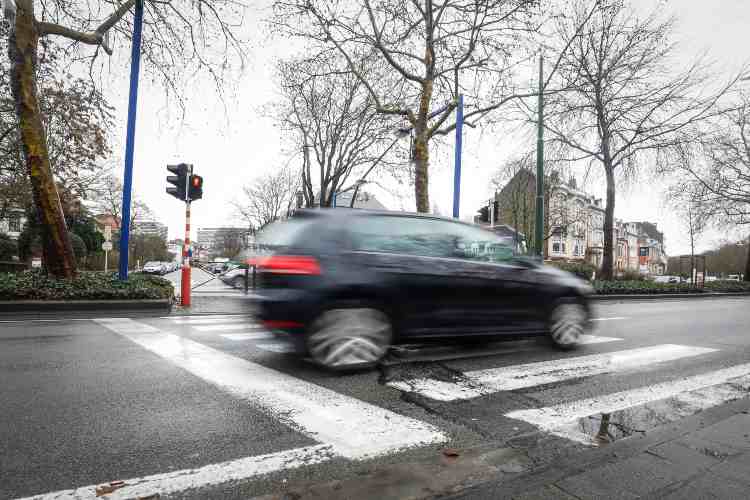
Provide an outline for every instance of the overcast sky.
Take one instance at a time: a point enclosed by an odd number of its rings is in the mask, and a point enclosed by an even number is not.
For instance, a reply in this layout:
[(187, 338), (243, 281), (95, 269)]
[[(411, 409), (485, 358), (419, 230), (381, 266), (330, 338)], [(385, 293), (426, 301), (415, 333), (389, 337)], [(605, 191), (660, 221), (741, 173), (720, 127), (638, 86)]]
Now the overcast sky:
[[(257, 176), (283, 163), (282, 142), (271, 120), (262, 116), (261, 107), (275, 97), (275, 85), (271, 78), (273, 61), (291, 51), (288, 41), (271, 41), (260, 25), (265, 2), (253, 2), (254, 7), (242, 29), (251, 46), (245, 71), (231, 85), (222, 104), (210, 82), (192, 81), (185, 95), (187, 106), (184, 122), (176, 109), (166, 107), (164, 95), (146, 78), (141, 79), (135, 158), (134, 183), (136, 194), (153, 209), (158, 219), (168, 225), (170, 238), (182, 237), (184, 232), (184, 205), (165, 193), (166, 164), (179, 162), (194, 163), (196, 173), (204, 176), (204, 198), (193, 205), (193, 228), (226, 225), (236, 221), (230, 201), (241, 197), (241, 187)], [(704, 49), (717, 63), (717, 68), (729, 74), (750, 58), (747, 41), (747, 28), (750, 24), (750, 0), (636, 0), (636, 5), (644, 9), (659, 4), (676, 13), (680, 21), (677, 34), (682, 58), (686, 63)], [(534, 145), (519, 145), (516, 140), (498, 132), (467, 129), (464, 138), (464, 163), (461, 204), (461, 217), (470, 217), (491, 194), (489, 179), (507, 156)], [(681, 224), (662, 203), (663, 182), (632, 182), (617, 193), (616, 217), (628, 220), (645, 220), (656, 222), (665, 233), (668, 254), (689, 252), (688, 240)], [(452, 205), (452, 139), (434, 150), (430, 178), (430, 197), (443, 213), (450, 214)], [(116, 107), (117, 126), (114, 139), (115, 156), (111, 163), (121, 178), (127, 99), (127, 74), (121, 71), (122, 77), (106, 90), (111, 104)], [(393, 186), (393, 191), (412, 196), (403, 200), (378, 190), (374, 193), (388, 208), (413, 210), (413, 195), (409, 188)], [(710, 247), (727, 235), (725, 231), (713, 231), (702, 238), (698, 245), (701, 250)], [(592, 175), (584, 188), (603, 198), (604, 192), (600, 177)]]

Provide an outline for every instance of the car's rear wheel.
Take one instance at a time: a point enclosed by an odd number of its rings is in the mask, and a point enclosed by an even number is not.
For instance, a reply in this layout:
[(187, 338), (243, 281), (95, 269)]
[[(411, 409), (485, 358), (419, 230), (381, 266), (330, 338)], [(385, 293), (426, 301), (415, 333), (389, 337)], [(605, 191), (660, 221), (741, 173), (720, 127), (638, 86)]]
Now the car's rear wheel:
[(392, 340), (393, 331), (390, 319), (383, 311), (364, 305), (357, 305), (349, 307), (337, 307), (326, 310), (312, 323), (306, 340), (309, 353), (316, 362), (331, 369), (352, 369), (372, 366), (385, 356)]
[(558, 300), (553, 307), (549, 317), (549, 332), (552, 342), (558, 347), (564, 349), (571, 349), (579, 345), (585, 332), (588, 319), (587, 311), (583, 303), (579, 300), (572, 298)]

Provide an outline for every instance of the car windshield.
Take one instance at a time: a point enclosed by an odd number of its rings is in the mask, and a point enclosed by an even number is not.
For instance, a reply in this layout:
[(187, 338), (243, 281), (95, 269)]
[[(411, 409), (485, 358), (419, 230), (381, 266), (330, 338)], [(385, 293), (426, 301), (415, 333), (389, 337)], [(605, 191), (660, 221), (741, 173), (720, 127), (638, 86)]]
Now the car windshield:
[(150, 261), (152, 262), (147, 262), (144, 267), (154, 267), (161, 266), (161, 263), (156, 261)]
[(311, 223), (310, 218), (291, 218), (287, 220), (275, 222), (267, 226), (257, 235), (256, 242), (259, 253), (264, 253), (276, 250), (291, 245), (299, 236)]

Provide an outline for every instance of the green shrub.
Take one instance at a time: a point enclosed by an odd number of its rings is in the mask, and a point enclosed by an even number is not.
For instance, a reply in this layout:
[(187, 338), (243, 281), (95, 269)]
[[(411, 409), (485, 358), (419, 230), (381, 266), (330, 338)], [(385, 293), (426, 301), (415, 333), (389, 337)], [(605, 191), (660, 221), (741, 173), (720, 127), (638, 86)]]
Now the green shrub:
[(76, 233), (70, 232), (71, 244), (76, 260), (80, 265), (84, 260), (87, 255), (87, 249), (85, 241), (78, 235)]
[(715, 281), (709, 281), (705, 282), (704, 286), (706, 290), (714, 292), (750, 292), (750, 282), (740, 281), (720, 280)]
[(628, 270), (619, 275), (616, 279), (622, 281), (646, 281), (646, 276), (638, 272), (639, 271)]
[(153, 276), (137, 274), (132, 274), (128, 281), (123, 282), (118, 280), (115, 273), (92, 272), (82, 272), (75, 278), (71, 280), (53, 278), (38, 269), (15, 274), (0, 274), (0, 300), (117, 300), (140, 299), (159, 299), (172, 298), (174, 291), (172, 284), (167, 280)]
[(605, 295), (620, 294), (661, 294), (684, 293), (701, 293), (701, 291), (690, 287), (690, 285), (685, 283), (680, 284), (662, 283), (640, 280), (635, 280), (628, 281), (622, 280), (608, 281), (598, 280), (593, 283), (597, 294)]
[(588, 263), (582, 262), (556, 262), (554, 261), (550, 264), (560, 269), (571, 273), (585, 280), (591, 280), (594, 272), (596, 271), (596, 267)]

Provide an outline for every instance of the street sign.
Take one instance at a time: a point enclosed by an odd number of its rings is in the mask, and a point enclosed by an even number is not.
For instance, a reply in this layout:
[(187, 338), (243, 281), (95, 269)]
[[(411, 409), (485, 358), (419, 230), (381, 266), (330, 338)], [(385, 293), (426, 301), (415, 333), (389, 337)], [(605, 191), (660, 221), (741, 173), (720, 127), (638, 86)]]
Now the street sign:
[(102, 250), (106, 252), (111, 251), (113, 247), (111, 241), (104, 241), (102, 245)]
[(33, 268), (41, 268), (42, 266), (42, 262), (41, 258), (32, 258), (32, 263), (31, 261), (32, 267)]
[(110, 225), (106, 225), (104, 229), (104, 238), (106, 242), (110, 242), (112, 238), (112, 228)]

